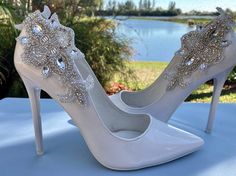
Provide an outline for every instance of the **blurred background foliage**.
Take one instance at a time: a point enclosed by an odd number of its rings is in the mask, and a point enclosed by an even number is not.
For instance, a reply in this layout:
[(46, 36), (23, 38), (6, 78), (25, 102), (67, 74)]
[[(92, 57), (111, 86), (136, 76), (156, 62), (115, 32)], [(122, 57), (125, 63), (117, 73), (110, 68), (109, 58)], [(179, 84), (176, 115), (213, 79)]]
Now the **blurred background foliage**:
[[(15, 40), (19, 33), (14, 27), (14, 24), (21, 23), (24, 18), (30, 13), (38, 9), (42, 11), (44, 5), (48, 5), (52, 11), (57, 13), (62, 24), (70, 27), (74, 29), (76, 38), (75, 39), (76, 45), (85, 55), (88, 62), (94, 71), (99, 80), (104, 87), (113, 77), (115, 73), (122, 74), (123, 82), (128, 76), (132, 75), (132, 70), (124, 64), (131, 54), (131, 50), (129, 47), (129, 41), (124, 38), (118, 37), (115, 33), (116, 24), (110, 20), (94, 17), (94, 12), (103, 5), (103, 0), (4, 0), (0, 1), (0, 98), (9, 97), (26, 97), (27, 95), (24, 87), (14, 67), (13, 60)], [(42, 97), (48, 97), (44, 92)]]

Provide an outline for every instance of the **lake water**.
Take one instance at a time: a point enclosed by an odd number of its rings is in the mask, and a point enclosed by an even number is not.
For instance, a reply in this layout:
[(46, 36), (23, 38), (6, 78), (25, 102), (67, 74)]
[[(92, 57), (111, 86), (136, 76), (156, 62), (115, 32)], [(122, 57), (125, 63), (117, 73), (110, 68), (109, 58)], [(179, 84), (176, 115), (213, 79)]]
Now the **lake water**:
[(117, 28), (117, 32), (119, 35), (123, 35), (131, 39), (131, 45), (134, 51), (133, 60), (152, 61), (170, 61), (175, 53), (180, 47), (180, 39), (182, 35), (189, 31), (194, 30), (194, 28), (188, 27), (188, 25), (171, 22), (167, 22), (154, 20), (146, 20), (129, 19), (125, 20), (118, 21), (119, 24)]

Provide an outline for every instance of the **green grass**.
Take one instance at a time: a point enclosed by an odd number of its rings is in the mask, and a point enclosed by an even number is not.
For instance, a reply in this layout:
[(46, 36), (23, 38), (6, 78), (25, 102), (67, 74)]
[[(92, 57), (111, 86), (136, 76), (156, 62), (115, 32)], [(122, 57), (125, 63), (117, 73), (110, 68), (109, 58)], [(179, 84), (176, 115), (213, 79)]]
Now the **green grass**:
[(129, 79), (125, 81), (121, 81), (122, 79), (121, 80), (122, 75), (118, 74), (117, 73), (114, 77), (114, 82), (120, 82), (124, 84), (133, 90), (139, 90), (143, 89), (151, 84), (161, 73), (167, 65), (167, 63), (166, 62), (162, 62), (140, 61), (130, 61), (132, 62), (128, 62), (127, 65), (129, 67), (133, 70), (134, 74), (134, 79), (133, 77), (127, 78)]
[(209, 19), (204, 18), (190, 19), (184, 19), (173, 18), (169, 19), (160, 19), (160, 21), (164, 21), (175, 22), (179, 23), (188, 24), (188, 23), (190, 20), (194, 22), (194, 24), (204, 24), (209, 22), (211, 20)]
[(153, 20), (162, 21), (175, 22), (180, 23), (187, 24), (189, 20), (195, 21), (193, 22), (196, 24), (200, 24), (209, 22), (211, 19), (202, 18), (200, 17), (195, 19), (187, 18), (177, 18), (173, 17), (167, 18), (162, 18), (146, 17), (131, 17), (131, 19), (147, 20)]
[[(205, 85), (201, 85), (197, 90), (193, 91), (193, 92), (187, 99), (187, 101), (196, 102), (209, 102), (211, 101), (213, 86), (208, 84), (203, 84)], [(220, 102), (225, 103), (236, 103), (236, 89), (228, 86), (225, 86), (221, 94), (220, 98)]]
[[(124, 82), (120, 81), (121, 75), (117, 74), (115, 76), (114, 82), (121, 82), (133, 90), (139, 90), (143, 89), (147, 87), (156, 80), (156, 78), (160, 75), (167, 65), (167, 63), (166, 62), (136, 61), (132, 61), (126, 64), (131, 68), (134, 70), (134, 75), (136, 76), (136, 80), (131, 78), (126, 81), (128, 82)], [(187, 101), (196, 102), (210, 102), (212, 94), (213, 86), (208, 84), (203, 84), (205, 85), (202, 85), (190, 95), (187, 99)], [(220, 98), (220, 102), (236, 103), (236, 89), (231, 86), (227, 86), (226, 88), (225, 86), (222, 92), (222, 96)]]

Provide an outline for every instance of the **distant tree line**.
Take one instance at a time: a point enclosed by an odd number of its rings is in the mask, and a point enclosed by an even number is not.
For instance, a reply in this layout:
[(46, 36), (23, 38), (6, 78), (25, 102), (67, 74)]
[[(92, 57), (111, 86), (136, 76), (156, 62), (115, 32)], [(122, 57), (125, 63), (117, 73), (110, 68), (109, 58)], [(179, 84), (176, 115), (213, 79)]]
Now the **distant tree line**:
[(118, 4), (116, 0), (109, 0), (105, 8), (101, 8), (97, 10), (96, 15), (107, 16), (119, 15), (132, 16), (174, 16), (179, 15), (182, 13), (181, 9), (177, 8), (176, 7), (176, 3), (173, 1), (170, 2), (168, 8), (169, 9), (163, 9), (160, 7), (156, 7), (156, 1), (154, 0), (140, 0), (137, 6), (133, 1), (134, 0), (128, 0), (124, 2), (118, 2)]
[[(192, 10), (186, 13), (181, 14), (183, 15), (187, 15), (185, 16), (189, 15), (193, 16), (191, 15), (200, 16), (213, 16), (218, 15), (218, 14), (217, 10), (216, 12), (213, 12), (203, 11)], [(236, 12), (235, 12), (228, 8), (225, 9), (226, 13), (230, 14), (234, 17), (236, 16)]]

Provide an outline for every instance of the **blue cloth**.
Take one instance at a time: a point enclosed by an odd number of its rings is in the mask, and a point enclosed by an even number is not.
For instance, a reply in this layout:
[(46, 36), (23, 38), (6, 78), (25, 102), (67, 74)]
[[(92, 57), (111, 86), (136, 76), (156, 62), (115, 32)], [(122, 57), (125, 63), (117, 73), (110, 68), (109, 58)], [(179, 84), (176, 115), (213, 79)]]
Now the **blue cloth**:
[(222, 104), (218, 105), (217, 116), (212, 134), (203, 133), (206, 124), (209, 108), (209, 104), (197, 103), (183, 103), (175, 113), (170, 121), (171, 124), (202, 137), (205, 141), (204, 147), (199, 151), (171, 162), (158, 166), (135, 171), (113, 171), (104, 167), (97, 162), (89, 151), (84, 141), (79, 132), (79, 129), (69, 123), (70, 117), (52, 100), (41, 100), (41, 107), (44, 137), (45, 155), (39, 157), (35, 153), (34, 136), (29, 103), (28, 99), (7, 98), (0, 101), (0, 176), (80, 176), (91, 175), (102, 176), (106, 175), (113, 176), (123, 175), (146, 176), (165, 176), (169, 175), (192, 176), (232, 176), (236, 175), (236, 120), (235, 116), (236, 112), (236, 104)]

